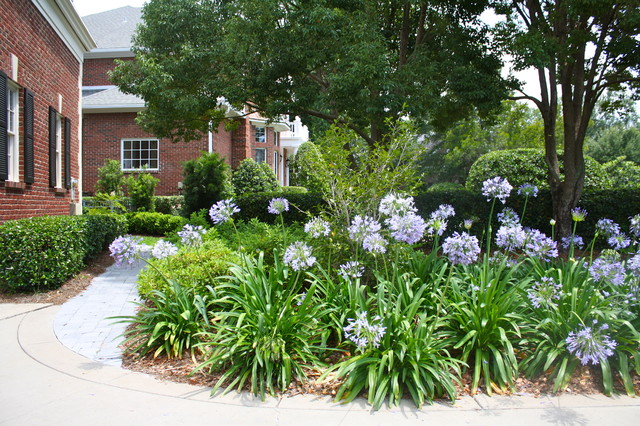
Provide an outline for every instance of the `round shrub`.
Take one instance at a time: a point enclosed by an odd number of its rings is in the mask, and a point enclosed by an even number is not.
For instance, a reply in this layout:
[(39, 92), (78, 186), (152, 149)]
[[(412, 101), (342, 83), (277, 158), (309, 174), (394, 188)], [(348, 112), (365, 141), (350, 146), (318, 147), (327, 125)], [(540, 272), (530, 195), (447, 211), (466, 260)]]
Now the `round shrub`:
[(229, 165), (225, 163), (224, 159), (216, 153), (203, 153), (201, 157), (183, 163), (184, 175), (183, 183), (184, 201), (182, 212), (184, 216), (188, 217), (194, 212), (204, 209), (209, 209), (213, 203), (232, 196), (233, 190), (231, 183), (231, 171)]
[(239, 259), (237, 253), (229, 249), (222, 241), (215, 239), (205, 241), (197, 250), (181, 250), (176, 255), (163, 259), (154, 259), (150, 260), (151, 265), (143, 270), (138, 277), (138, 290), (142, 298), (146, 298), (153, 289), (164, 292), (171, 290), (164, 277), (175, 279), (182, 287), (194, 289), (198, 294), (207, 294), (206, 285), (215, 285), (215, 278), (229, 274), (230, 263), (237, 263)]
[(304, 142), (297, 150), (290, 167), (290, 177), (292, 184), (305, 187), (310, 191), (315, 192), (322, 192), (326, 187), (326, 183), (319, 177), (323, 174), (317, 172), (321, 169), (326, 167), (321, 153), (317, 146), (311, 142)]
[[(480, 191), (483, 181), (498, 176), (506, 178), (515, 189), (523, 184), (529, 183), (545, 189), (549, 187), (547, 180), (548, 171), (545, 161), (543, 151), (538, 149), (515, 149), (509, 150), (492, 151), (480, 157), (471, 167), (466, 183), (467, 188), (474, 191)], [(592, 158), (585, 156), (585, 191), (606, 189), (611, 187), (611, 182), (604, 168)], [(560, 160), (562, 168), (562, 156), (560, 152)]]
[(248, 193), (236, 197), (234, 200), (241, 211), (234, 218), (241, 219), (246, 221), (256, 218), (262, 222), (273, 223), (279, 220), (277, 215), (269, 213), (267, 209), (271, 199), (279, 197), (285, 197), (289, 202), (291, 207), (288, 211), (283, 213), (283, 218), (286, 223), (299, 222), (306, 222), (310, 217), (319, 214), (326, 205), (322, 194), (309, 192), (305, 193), (301, 193), (274, 191), (270, 192)]
[(241, 162), (238, 168), (233, 172), (232, 179), (233, 187), (236, 194), (240, 195), (248, 193), (271, 191), (278, 189), (279, 185), (275, 174), (271, 168), (265, 163), (256, 163), (252, 158), (247, 158)]

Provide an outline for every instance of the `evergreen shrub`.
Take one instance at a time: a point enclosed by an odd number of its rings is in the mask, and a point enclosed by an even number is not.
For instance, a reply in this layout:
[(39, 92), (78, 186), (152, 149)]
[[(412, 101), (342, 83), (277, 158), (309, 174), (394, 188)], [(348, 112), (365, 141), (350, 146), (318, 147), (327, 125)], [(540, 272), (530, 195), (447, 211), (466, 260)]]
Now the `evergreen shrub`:
[(133, 234), (137, 234), (161, 236), (170, 233), (177, 232), (183, 227), (186, 222), (185, 218), (178, 216), (154, 212), (137, 212), (128, 214), (129, 232)]

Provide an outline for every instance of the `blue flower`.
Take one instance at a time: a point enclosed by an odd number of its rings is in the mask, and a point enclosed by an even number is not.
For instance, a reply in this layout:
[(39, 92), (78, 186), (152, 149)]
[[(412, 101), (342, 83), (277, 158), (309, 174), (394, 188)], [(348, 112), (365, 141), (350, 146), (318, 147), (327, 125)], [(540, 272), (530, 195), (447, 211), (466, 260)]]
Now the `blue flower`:
[(464, 232), (460, 234), (456, 232), (450, 237), (446, 238), (442, 246), (443, 252), (453, 264), (460, 264), (467, 265), (476, 261), (480, 252), (479, 242), (477, 238)]
[(438, 209), (431, 213), (430, 218), (436, 220), (436, 219), (445, 220), (455, 215), (455, 212), (454, 207), (448, 204), (443, 204), (438, 207)]
[(627, 269), (636, 277), (640, 277), (640, 254), (636, 254), (636, 255), (627, 260), (626, 265)]
[(362, 276), (364, 272), (364, 267), (357, 261), (349, 261), (344, 264), (340, 265), (339, 270), (340, 268), (339, 275), (346, 280), (353, 278), (353, 279), (358, 278)]
[(522, 248), (527, 240), (527, 235), (522, 226), (516, 223), (517, 224), (501, 226), (496, 233), (496, 244), (500, 247), (508, 251), (514, 251)]
[(289, 203), (287, 199), (281, 197), (279, 198), (273, 198), (270, 202), (268, 208), (268, 212), (272, 214), (276, 214), (277, 215), (289, 210)]
[(640, 237), (640, 214), (638, 214), (634, 216), (629, 218), (630, 220), (630, 232), (636, 237)]
[(578, 207), (574, 208), (571, 212), (572, 214), (572, 220), (575, 222), (580, 222), (585, 220), (588, 214), (586, 210), (582, 208)]
[(316, 260), (316, 259), (312, 254), (311, 248), (303, 242), (298, 241), (293, 243), (286, 249), (283, 260), (285, 264), (291, 267), (295, 271), (299, 271), (308, 267), (312, 267)]
[(423, 236), (427, 225), (422, 217), (413, 213), (409, 213), (403, 216), (399, 216), (395, 215), (385, 221), (391, 232), (391, 236), (398, 241), (404, 242), (410, 244), (416, 244)]
[(611, 236), (608, 240), (609, 245), (615, 249), (617, 250), (621, 250), (627, 247), (631, 244), (631, 240), (624, 234), (623, 233), (619, 233), (619, 234)]
[(529, 184), (524, 184), (519, 187), (518, 192), (519, 195), (537, 197), (538, 193), (538, 189), (535, 185)]
[(404, 215), (409, 213), (413, 213), (417, 211), (415, 207), (413, 197), (400, 197), (398, 194), (391, 193), (382, 198), (379, 207), (379, 213), (389, 216), (400, 215)]
[(328, 222), (318, 217), (314, 218), (305, 225), (305, 232), (309, 234), (314, 238), (317, 238), (321, 236), (328, 236), (330, 232), (330, 226)]
[(615, 258), (601, 257), (594, 261), (589, 270), (592, 279), (597, 283), (609, 283), (618, 286), (623, 285), (625, 278), (625, 270), (621, 262), (617, 261)]
[(371, 234), (377, 233), (381, 228), (381, 224), (371, 217), (367, 216), (362, 217), (359, 215), (353, 219), (351, 226), (350, 225), (348, 229), (349, 233), (349, 237), (355, 242), (362, 243), (367, 236)]
[(520, 219), (517, 213), (513, 209), (509, 207), (505, 207), (497, 216), (498, 221), (503, 225), (508, 226), (515, 225), (519, 223)]
[(226, 222), (231, 219), (231, 216), (236, 213), (240, 212), (240, 210), (235, 203), (234, 204), (230, 198), (226, 200), (222, 200), (212, 205), (209, 211), (210, 217), (214, 224), (218, 224)]
[(186, 224), (181, 231), (180, 230), (177, 234), (181, 239), (183, 245), (190, 247), (196, 247), (202, 243), (202, 237), (207, 231), (201, 226), (195, 226), (188, 224)]
[(379, 233), (374, 233), (366, 236), (363, 241), (363, 248), (368, 251), (374, 253), (386, 253), (386, 247), (388, 243)]
[(573, 246), (576, 247), (581, 248), (584, 246), (584, 242), (582, 237), (577, 235), (572, 235), (574, 236), (563, 237), (561, 240), (561, 244), (564, 249), (569, 248), (573, 241)]
[(562, 290), (562, 285), (554, 281), (553, 278), (547, 277), (542, 277), (540, 281), (535, 282), (527, 293), (529, 299), (535, 308), (546, 307), (557, 307), (556, 301), (560, 299)]
[(548, 261), (552, 258), (558, 257), (557, 243), (543, 233), (535, 229), (533, 230), (529, 230), (527, 234), (527, 240), (525, 244), (524, 250), (527, 255), (533, 257), (538, 257), (545, 261)]
[(369, 348), (373, 347), (378, 348), (387, 328), (382, 325), (382, 320), (380, 316), (375, 316), (370, 323), (367, 317), (367, 313), (363, 311), (363, 312), (356, 313), (356, 319), (351, 318), (347, 319), (348, 325), (343, 328), (345, 338), (354, 343), (360, 351), (364, 351)]
[(605, 360), (614, 354), (613, 352), (617, 345), (615, 341), (611, 340), (609, 336), (602, 332), (609, 328), (605, 323), (596, 329), (597, 321), (594, 319), (592, 327), (583, 326), (580, 330), (570, 332), (566, 340), (568, 351), (578, 357), (583, 365), (591, 364), (596, 365)]
[(494, 177), (483, 182), (482, 191), (483, 195), (487, 197), (487, 201), (491, 201), (493, 199), (498, 199), (504, 204), (511, 191), (513, 188), (507, 180), (500, 177)]
[(116, 262), (116, 266), (120, 266), (124, 262), (129, 264), (133, 264), (137, 255), (138, 255), (142, 246), (142, 239), (138, 237), (134, 237), (130, 235), (125, 235), (117, 238), (110, 244), (109, 248), (111, 255)]
[(160, 240), (154, 246), (152, 250), (152, 254), (155, 258), (159, 259), (163, 259), (172, 256), (176, 254), (178, 250), (177, 246), (168, 241)]
[(596, 232), (601, 233), (607, 237), (611, 237), (617, 235), (621, 232), (620, 227), (618, 224), (607, 218), (602, 218), (597, 221), (596, 226)]

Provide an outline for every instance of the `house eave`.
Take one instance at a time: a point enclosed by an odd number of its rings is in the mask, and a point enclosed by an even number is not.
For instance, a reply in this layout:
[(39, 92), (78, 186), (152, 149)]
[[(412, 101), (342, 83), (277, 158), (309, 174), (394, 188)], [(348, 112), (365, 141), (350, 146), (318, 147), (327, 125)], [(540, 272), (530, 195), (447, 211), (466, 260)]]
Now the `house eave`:
[(101, 113), (126, 113), (139, 112), (145, 109), (144, 103), (139, 105), (83, 105), (82, 111), (86, 114)]
[(103, 59), (126, 58), (131, 58), (135, 57), (134, 53), (128, 48), (95, 48), (85, 54), (84, 57), (86, 59)]

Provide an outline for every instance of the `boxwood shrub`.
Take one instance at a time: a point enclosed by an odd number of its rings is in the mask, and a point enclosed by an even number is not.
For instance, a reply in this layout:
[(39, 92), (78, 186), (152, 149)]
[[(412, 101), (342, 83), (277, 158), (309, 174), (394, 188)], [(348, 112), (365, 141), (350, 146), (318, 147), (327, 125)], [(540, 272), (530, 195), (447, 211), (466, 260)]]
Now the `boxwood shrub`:
[(306, 222), (310, 216), (316, 215), (325, 208), (326, 204), (321, 193), (308, 192), (304, 193), (274, 191), (270, 192), (247, 193), (243, 195), (235, 197), (234, 201), (242, 211), (233, 217), (241, 220), (248, 221), (254, 218), (267, 223), (274, 223), (279, 216), (270, 214), (267, 210), (270, 200), (277, 197), (284, 197), (290, 202), (290, 211), (282, 213), (285, 223), (300, 222)]
[(182, 206), (184, 203), (184, 196), (180, 195), (175, 196), (155, 196), (155, 211), (159, 213), (174, 215), (179, 215), (181, 212)]
[(98, 215), (96, 216), (48, 216), (9, 221), (0, 226), (0, 286), (5, 290), (16, 292), (41, 291), (57, 288), (70, 277), (83, 268), (84, 262), (106, 248), (110, 242), (126, 228), (124, 219), (115, 215)]
[(154, 212), (136, 212), (127, 214), (129, 227), (129, 232), (133, 234), (138, 234), (160, 236), (178, 231), (183, 227), (186, 222), (185, 218), (178, 216)]

